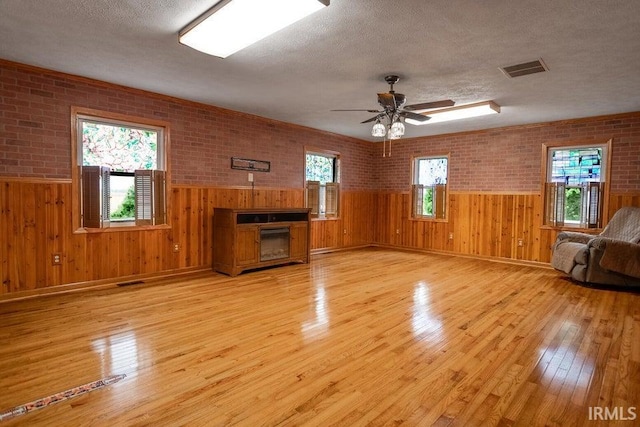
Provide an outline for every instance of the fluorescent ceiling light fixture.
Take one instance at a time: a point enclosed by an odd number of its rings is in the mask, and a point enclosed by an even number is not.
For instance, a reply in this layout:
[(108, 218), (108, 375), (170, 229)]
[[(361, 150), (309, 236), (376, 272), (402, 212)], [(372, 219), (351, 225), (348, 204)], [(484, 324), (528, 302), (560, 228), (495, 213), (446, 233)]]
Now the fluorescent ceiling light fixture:
[(431, 117), (429, 121), (421, 122), (407, 118), (404, 120), (408, 123), (415, 125), (421, 125), (448, 121), (500, 113), (500, 106), (491, 100), (482, 102), (464, 105), (421, 113), (420, 114)]
[(221, 0), (211, 9), (202, 15), (180, 32), (179, 37), (179, 42), (205, 53), (224, 58), (329, 5), (330, 0)]

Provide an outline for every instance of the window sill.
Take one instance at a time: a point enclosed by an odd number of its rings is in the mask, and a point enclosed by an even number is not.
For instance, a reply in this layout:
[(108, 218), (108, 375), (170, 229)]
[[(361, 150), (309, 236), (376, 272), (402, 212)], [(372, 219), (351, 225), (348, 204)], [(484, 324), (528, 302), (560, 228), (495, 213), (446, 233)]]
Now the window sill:
[(578, 226), (555, 226), (543, 225), (539, 228), (543, 230), (566, 231), (579, 232), (589, 234), (595, 234), (593, 235), (600, 234), (603, 230), (603, 228), (582, 228)]
[(420, 217), (411, 217), (410, 219), (411, 221), (426, 222), (435, 222), (448, 223), (448, 218), (443, 218), (445, 219), (440, 218)]
[(74, 234), (92, 234), (103, 233), (122, 232), (133, 231), (154, 230), (158, 230), (171, 229), (171, 226), (167, 224), (155, 225), (146, 225), (142, 226), (132, 225), (126, 225), (122, 224), (122, 225), (108, 227), (106, 228), (79, 228), (74, 231)]
[(311, 218), (311, 220), (312, 222), (317, 221), (335, 221), (340, 220), (340, 217), (321, 217), (317, 218)]

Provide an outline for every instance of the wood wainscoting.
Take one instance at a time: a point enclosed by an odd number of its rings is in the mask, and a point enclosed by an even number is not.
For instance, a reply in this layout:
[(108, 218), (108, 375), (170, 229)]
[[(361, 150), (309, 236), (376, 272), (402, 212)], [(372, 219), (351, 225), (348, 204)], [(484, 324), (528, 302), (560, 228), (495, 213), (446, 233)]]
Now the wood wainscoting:
[[(242, 187), (204, 187), (172, 185), (170, 228), (74, 234), (71, 221), (72, 197), (71, 183), (67, 180), (52, 180), (0, 178), (0, 295), (49, 292), (54, 288), (70, 284), (92, 284), (96, 282), (138, 276), (164, 274), (212, 268), (212, 217), (214, 207), (243, 208), (253, 207), (284, 208), (304, 206), (304, 191), (300, 189), (259, 188), (254, 190)], [(451, 192), (448, 222), (416, 221), (409, 219), (409, 193), (378, 193), (371, 191), (343, 191), (338, 219), (312, 220), (311, 250), (315, 252), (363, 246), (374, 244), (516, 260), (548, 262), (557, 231), (541, 228), (541, 199), (539, 194), (512, 194)], [(611, 194), (609, 214), (624, 206), (640, 206), (640, 194)], [(61, 254), (61, 264), (53, 265), (52, 254)], [(522, 246), (518, 246), (518, 238), (523, 240)], [(173, 251), (175, 243), (180, 249)]]
[[(412, 220), (410, 216), (410, 204), (411, 198), (409, 192), (392, 192), (378, 193), (375, 202), (376, 219), (375, 232), (375, 243), (380, 245), (449, 252), (459, 254), (505, 259), (549, 263), (551, 255), (551, 249), (559, 230), (542, 227), (542, 199), (539, 193), (518, 193), (462, 192), (452, 191), (449, 197), (448, 221)], [(609, 201), (609, 219), (621, 206), (640, 206), (640, 194), (611, 194)]]
[[(139, 229), (86, 233), (73, 233), (71, 211), (73, 202), (71, 181), (19, 178), (0, 178), (0, 295), (49, 292), (54, 288), (70, 284), (91, 284), (97, 281), (193, 270), (212, 268), (212, 220), (214, 207), (243, 208), (253, 207), (284, 208), (305, 206), (303, 189), (257, 188), (252, 192), (251, 188), (237, 187), (204, 187), (172, 185), (169, 228), (143, 230)], [(336, 249), (369, 244), (373, 241), (373, 192), (355, 192), (343, 191), (341, 203), (341, 216), (338, 220), (312, 221), (312, 248)], [(61, 254), (61, 264), (53, 265), (52, 254)], [(179, 249), (174, 251), (176, 243)]]
[(370, 245), (374, 240), (375, 209), (376, 193), (371, 191), (347, 192), (343, 191), (341, 195), (340, 216), (334, 219), (313, 219), (311, 233), (311, 248), (313, 252), (317, 252)]

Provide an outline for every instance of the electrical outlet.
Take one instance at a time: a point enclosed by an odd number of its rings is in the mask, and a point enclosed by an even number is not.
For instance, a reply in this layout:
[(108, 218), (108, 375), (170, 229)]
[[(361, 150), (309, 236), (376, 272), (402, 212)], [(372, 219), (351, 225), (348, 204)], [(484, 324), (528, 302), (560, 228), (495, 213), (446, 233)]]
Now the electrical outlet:
[(344, 235), (348, 234), (347, 233), (347, 229), (344, 229), (343, 232)]
[(175, 243), (173, 246), (173, 252), (179, 252), (179, 244)]
[(518, 239), (517, 242), (518, 247), (523, 247), (524, 243), (523, 239)]
[(396, 234), (399, 235), (400, 233), (400, 229), (396, 229)]
[(53, 253), (52, 256), (52, 265), (61, 265), (61, 261), (62, 255), (59, 253)]
[(454, 236), (454, 233), (453, 232), (449, 232), (448, 238), (449, 240), (453, 240)]
[(248, 182), (254, 182), (254, 176), (252, 172), (249, 172), (248, 175)]

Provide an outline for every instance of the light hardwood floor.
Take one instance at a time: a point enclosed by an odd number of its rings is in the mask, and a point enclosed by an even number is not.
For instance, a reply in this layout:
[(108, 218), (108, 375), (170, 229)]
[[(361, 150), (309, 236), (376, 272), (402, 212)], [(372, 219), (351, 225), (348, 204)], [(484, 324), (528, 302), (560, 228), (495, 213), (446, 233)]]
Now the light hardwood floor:
[(640, 404), (640, 294), (583, 288), (565, 279), (551, 269), (512, 265), (451, 256), (371, 249), (313, 256), (312, 263), (253, 272), (233, 278), (214, 273), (202, 273), (180, 279), (164, 279), (131, 286), (0, 303), (0, 411), (114, 374), (126, 374), (126, 378), (110, 386), (6, 421), (1, 425), (246, 425), (423, 425), (427, 426), (534, 425), (640, 425), (640, 421), (589, 421), (589, 407), (614, 408), (627, 419)]

